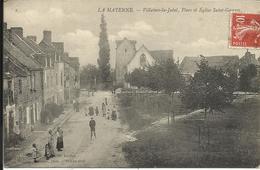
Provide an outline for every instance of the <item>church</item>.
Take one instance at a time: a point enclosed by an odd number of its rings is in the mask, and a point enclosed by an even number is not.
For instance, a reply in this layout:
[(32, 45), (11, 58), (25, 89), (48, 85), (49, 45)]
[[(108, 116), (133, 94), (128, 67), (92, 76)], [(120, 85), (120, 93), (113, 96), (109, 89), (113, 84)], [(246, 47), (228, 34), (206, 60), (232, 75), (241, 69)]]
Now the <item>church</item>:
[(124, 40), (117, 40), (116, 43), (116, 65), (115, 69), (116, 73), (116, 83), (117, 85), (121, 85), (125, 87), (128, 85), (125, 81), (125, 74), (127, 73), (131, 73), (134, 69), (139, 68), (144, 68), (149, 65), (154, 65), (154, 64), (170, 60), (173, 60), (173, 50), (150, 50), (146, 48), (143, 44), (139, 49), (136, 49), (136, 41), (134, 40), (129, 40), (126, 38), (122, 39)]

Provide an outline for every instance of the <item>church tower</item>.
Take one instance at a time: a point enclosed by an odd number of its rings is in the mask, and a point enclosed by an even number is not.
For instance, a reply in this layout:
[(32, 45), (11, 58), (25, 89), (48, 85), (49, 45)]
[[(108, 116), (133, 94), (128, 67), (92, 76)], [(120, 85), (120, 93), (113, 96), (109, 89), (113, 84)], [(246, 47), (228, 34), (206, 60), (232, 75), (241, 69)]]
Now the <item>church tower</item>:
[(137, 41), (131, 40), (127, 40), (129, 39), (125, 38), (122, 40), (117, 40), (116, 43), (116, 70), (115, 68), (116, 74), (116, 81), (117, 85), (124, 85), (125, 83), (125, 77), (127, 65), (131, 60), (134, 56), (136, 52), (136, 46), (135, 48), (136, 42)]

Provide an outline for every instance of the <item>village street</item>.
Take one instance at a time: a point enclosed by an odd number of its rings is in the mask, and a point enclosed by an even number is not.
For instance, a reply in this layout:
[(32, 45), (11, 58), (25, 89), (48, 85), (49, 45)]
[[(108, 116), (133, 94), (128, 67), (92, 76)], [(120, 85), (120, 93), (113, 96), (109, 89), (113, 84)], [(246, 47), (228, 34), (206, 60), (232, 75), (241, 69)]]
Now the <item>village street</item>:
[[(56, 151), (56, 157), (46, 160), (44, 156), (40, 159), (38, 163), (33, 163), (33, 159), (29, 157), (27, 159), (17, 160), (16, 162), (12, 162), (12, 167), (126, 167), (128, 166), (124, 159), (124, 157), (120, 145), (123, 142), (127, 140), (126, 131), (127, 133), (125, 126), (121, 125), (119, 121), (108, 120), (102, 116), (101, 111), (101, 105), (104, 101), (106, 96), (108, 100), (108, 108), (112, 108), (114, 104), (117, 108), (116, 102), (116, 98), (109, 92), (98, 92), (93, 95), (95, 96), (86, 97), (89, 95), (85, 92), (81, 92), (80, 103), (80, 112), (74, 112), (72, 116), (64, 123), (62, 127), (64, 134), (64, 149), (61, 153)], [(97, 138), (91, 141), (90, 136), (90, 131), (89, 124), (90, 116), (85, 116), (85, 107), (87, 111), (89, 106), (98, 107), (100, 112), (99, 116), (93, 116), (96, 121), (96, 130)], [(37, 145), (42, 145), (47, 143), (47, 138), (43, 143)], [(41, 154), (44, 155), (44, 151), (40, 150)]]

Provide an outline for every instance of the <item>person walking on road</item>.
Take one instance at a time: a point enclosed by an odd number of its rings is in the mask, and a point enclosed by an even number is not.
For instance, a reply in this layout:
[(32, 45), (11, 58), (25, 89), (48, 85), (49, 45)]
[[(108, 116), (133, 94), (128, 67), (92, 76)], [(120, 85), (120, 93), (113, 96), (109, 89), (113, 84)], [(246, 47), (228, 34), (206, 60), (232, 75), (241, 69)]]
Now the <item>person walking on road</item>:
[(52, 130), (49, 130), (48, 143), (50, 155), (50, 157), (55, 157), (54, 146), (54, 136)]
[(106, 107), (104, 103), (102, 103), (102, 109), (103, 117), (107, 116), (106, 115)]
[(96, 139), (96, 134), (95, 129), (96, 123), (93, 117), (91, 117), (91, 121), (90, 119), (89, 123), (91, 134), (91, 139), (92, 141), (92, 137), (95, 136)]
[(63, 147), (64, 147), (63, 142), (63, 129), (62, 131), (61, 127), (58, 127), (57, 132), (57, 142), (56, 147), (58, 151), (62, 151)]
[(99, 114), (98, 106), (96, 106), (95, 111), (97, 117)]

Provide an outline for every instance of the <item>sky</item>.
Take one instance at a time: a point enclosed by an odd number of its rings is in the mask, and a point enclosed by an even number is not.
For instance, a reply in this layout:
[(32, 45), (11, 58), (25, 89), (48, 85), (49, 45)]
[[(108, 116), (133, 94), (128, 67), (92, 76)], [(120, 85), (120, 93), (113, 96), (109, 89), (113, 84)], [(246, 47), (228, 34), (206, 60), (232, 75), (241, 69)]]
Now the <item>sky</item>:
[[(43, 30), (52, 30), (53, 41), (60, 41), (65, 43), (65, 50), (72, 57), (79, 57), (81, 66), (88, 64), (97, 64), (98, 52), (99, 51), (98, 44), (100, 29), (100, 20), (102, 12), (98, 12), (98, 8), (133, 8), (134, 12), (104, 12), (111, 51), (110, 56), (111, 67), (115, 66), (115, 41), (125, 38), (137, 41), (137, 49), (143, 44), (150, 50), (174, 50), (174, 60), (181, 60), (186, 56), (196, 56), (203, 55), (207, 56), (226, 55), (237, 55), (241, 58), (247, 49), (229, 48), (228, 43), (230, 27), (230, 10), (248, 13), (260, 13), (260, 1), (250, 0), (243, 1), (241, 0), (222, 0), (218, 1), (212, 0), (197, 1), (193, 0), (188, 1), (174, 0), (163, 0), (159, 1), (151, 0), (113, 0), (109, 1), (105, 0), (7, 0), (4, 4), (4, 21), (11, 27), (16, 26), (23, 27), (25, 36), (30, 35), (36, 35), (39, 43), (42, 39)], [(162, 8), (169, 9), (178, 8), (178, 12), (142, 12), (144, 8)], [(260, 57), (260, 49), (250, 49), (250, 52), (256, 54), (256, 57)], [(220, 12), (213, 12), (213, 8), (218, 9), (226, 9), (226, 11)], [(199, 11), (191, 12), (185, 9), (197, 9)]]

